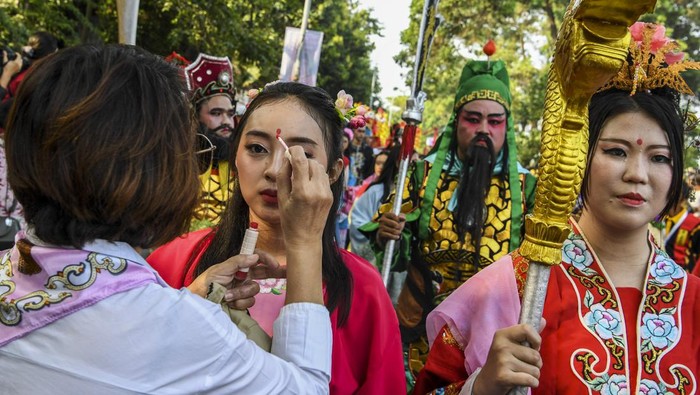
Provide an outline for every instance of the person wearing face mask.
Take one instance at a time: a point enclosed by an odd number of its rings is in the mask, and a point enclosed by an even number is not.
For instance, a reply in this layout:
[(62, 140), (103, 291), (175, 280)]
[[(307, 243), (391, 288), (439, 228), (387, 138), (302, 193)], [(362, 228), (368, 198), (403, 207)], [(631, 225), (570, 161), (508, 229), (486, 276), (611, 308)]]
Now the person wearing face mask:
[[(428, 351), (428, 344), (425, 335), (425, 319), (428, 313), (455, 289), (481, 269), (518, 247), (522, 239), (524, 216), (534, 203), (535, 178), (517, 162), (509, 78), (504, 61), (467, 61), (460, 77), (450, 120), (434, 149), (424, 160), (416, 162), (409, 172), (403, 206), (410, 206), (405, 214), (393, 215), (387, 205), (381, 206), (379, 218), (361, 228), (375, 244), (375, 250), (380, 251), (376, 262), (383, 262), (383, 245), (390, 239), (399, 240), (394, 268), (407, 270), (407, 278), (398, 300), (397, 311), (402, 333), (409, 383), (422, 367)], [(393, 194), (387, 201), (393, 201)]]
[(184, 69), (192, 106), (199, 124), (199, 136), (200, 149), (203, 153), (200, 157), (202, 173), (201, 178), (203, 190), (202, 200), (196, 211), (192, 227), (200, 228), (217, 224), (233, 189), (230, 163), (231, 145), (235, 125), (236, 105), (232, 66), (228, 57), (216, 57), (201, 53), (195, 61)]

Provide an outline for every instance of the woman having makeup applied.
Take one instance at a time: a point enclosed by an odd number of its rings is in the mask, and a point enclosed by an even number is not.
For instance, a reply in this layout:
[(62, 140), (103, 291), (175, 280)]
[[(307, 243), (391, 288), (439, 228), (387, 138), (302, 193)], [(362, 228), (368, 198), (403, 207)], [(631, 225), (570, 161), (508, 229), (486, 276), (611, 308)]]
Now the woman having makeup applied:
[[(216, 228), (191, 233), (154, 251), (147, 260), (174, 287), (186, 286), (193, 292), (205, 297), (212, 282), (229, 287), (233, 268), (227, 262), (239, 254), (245, 231), (253, 221), (258, 225), (257, 251), (250, 259), (275, 260), (283, 267), (301, 251), (313, 250), (321, 256), (325, 305), (331, 313), (333, 336), (333, 349), (330, 394), (405, 394), (400, 338), (396, 315), (376, 269), (363, 259), (336, 246), (334, 238), (335, 217), (343, 188), (341, 139), (343, 135), (343, 121), (330, 96), (321, 89), (291, 82), (278, 82), (267, 86), (254, 97), (236, 130), (231, 161), (235, 166), (235, 189), (221, 222)], [(293, 203), (281, 197), (275, 185), (288, 151), (277, 136), (289, 147), (293, 161), (308, 158), (308, 174), (324, 173), (333, 195), (333, 205), (329, 212), (310, 210), (296, 212), (292, 222), (279, 221), (285, 206)], [(249, 308), (250, 314), (268, 334), (274, 337), (271, 324), (278, 315), (291, 279), (287, 278), (247, 279), (242, 288), (228, 290), (224, 299), (239, 309)], [(236, 289), (260, 289), (254, 300), (240, 299)], [(256, 277), (254, 267), (248, 277)], [(302, 155), (295, 159), (294, 151)], [(292, 178), (304, 175), (293, 173)]]

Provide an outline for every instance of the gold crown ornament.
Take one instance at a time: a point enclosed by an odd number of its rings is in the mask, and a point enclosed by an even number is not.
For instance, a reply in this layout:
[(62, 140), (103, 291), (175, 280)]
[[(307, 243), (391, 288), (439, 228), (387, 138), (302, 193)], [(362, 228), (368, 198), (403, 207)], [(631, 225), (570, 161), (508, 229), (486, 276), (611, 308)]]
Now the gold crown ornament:
[(693, 95), (693, 92), (679, 73), (688, 70), (700, 70), (700, 63), (688, 60), (683, 60), (684, 53), (679, 51), (678, 43), (666, 37), (664, 26), (651, 23), (637, 22), (630, 27), (631, 38), (630, 43), (628, 61), (610, 81), (602, 87), (599, 91), (615, 88), (626, 91), (633, 95), (637, 92), (667, 87), (681, 93)]

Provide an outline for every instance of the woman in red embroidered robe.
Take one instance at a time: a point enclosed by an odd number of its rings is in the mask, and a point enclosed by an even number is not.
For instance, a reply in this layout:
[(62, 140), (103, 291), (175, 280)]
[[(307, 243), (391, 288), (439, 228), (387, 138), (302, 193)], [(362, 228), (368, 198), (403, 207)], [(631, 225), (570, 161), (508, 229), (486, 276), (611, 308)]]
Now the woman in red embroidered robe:
[[(517, 325), (520, 307), (519, 291), (523, 288), (527, 264), (517, 251), (495, 263), (472, 278), (449, 297), (428, 317), (428, 335), (432, 342), (428, 361), (420, 376), (414, 394), (435, 392), (474, 394), (504, 394), (514, 386), (530, 386), (533, 394), (681, 394), (697, 393), (700, 368), (700, 337), (697, 333), (700, 322), (700, 279), (688, 274), (652, 243), (647, 224), (658, 215), (666, 213), (678, 201), (682, 179), (683, 124), (678, 107), (678, 92), (663, 88), (656, 90), (641, 90), (631, 97), (629, 91), (611, 89), (594, 95), (590, 107), (589, 157), (582, 187), (583, 209), (579, 221), (571, 220), (573, 231), (562, 247), (562, 264), (552, 269), (543, 315), (546, 323), (539, 335), (530, 325)], [(529, 341), (533, 348), (522, 346), (523, 341)]]

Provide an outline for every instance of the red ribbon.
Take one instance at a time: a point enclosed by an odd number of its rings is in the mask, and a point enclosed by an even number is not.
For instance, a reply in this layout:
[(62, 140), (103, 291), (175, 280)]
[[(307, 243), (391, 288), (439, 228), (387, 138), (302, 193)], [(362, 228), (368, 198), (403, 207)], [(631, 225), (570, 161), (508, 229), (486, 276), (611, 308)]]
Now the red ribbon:
[(405, 159), (411, 157), (414, 151), (414, 147), (417, 128), (417, 125), (407, 124), (404, 128), (402, 138), (401, 159)]

